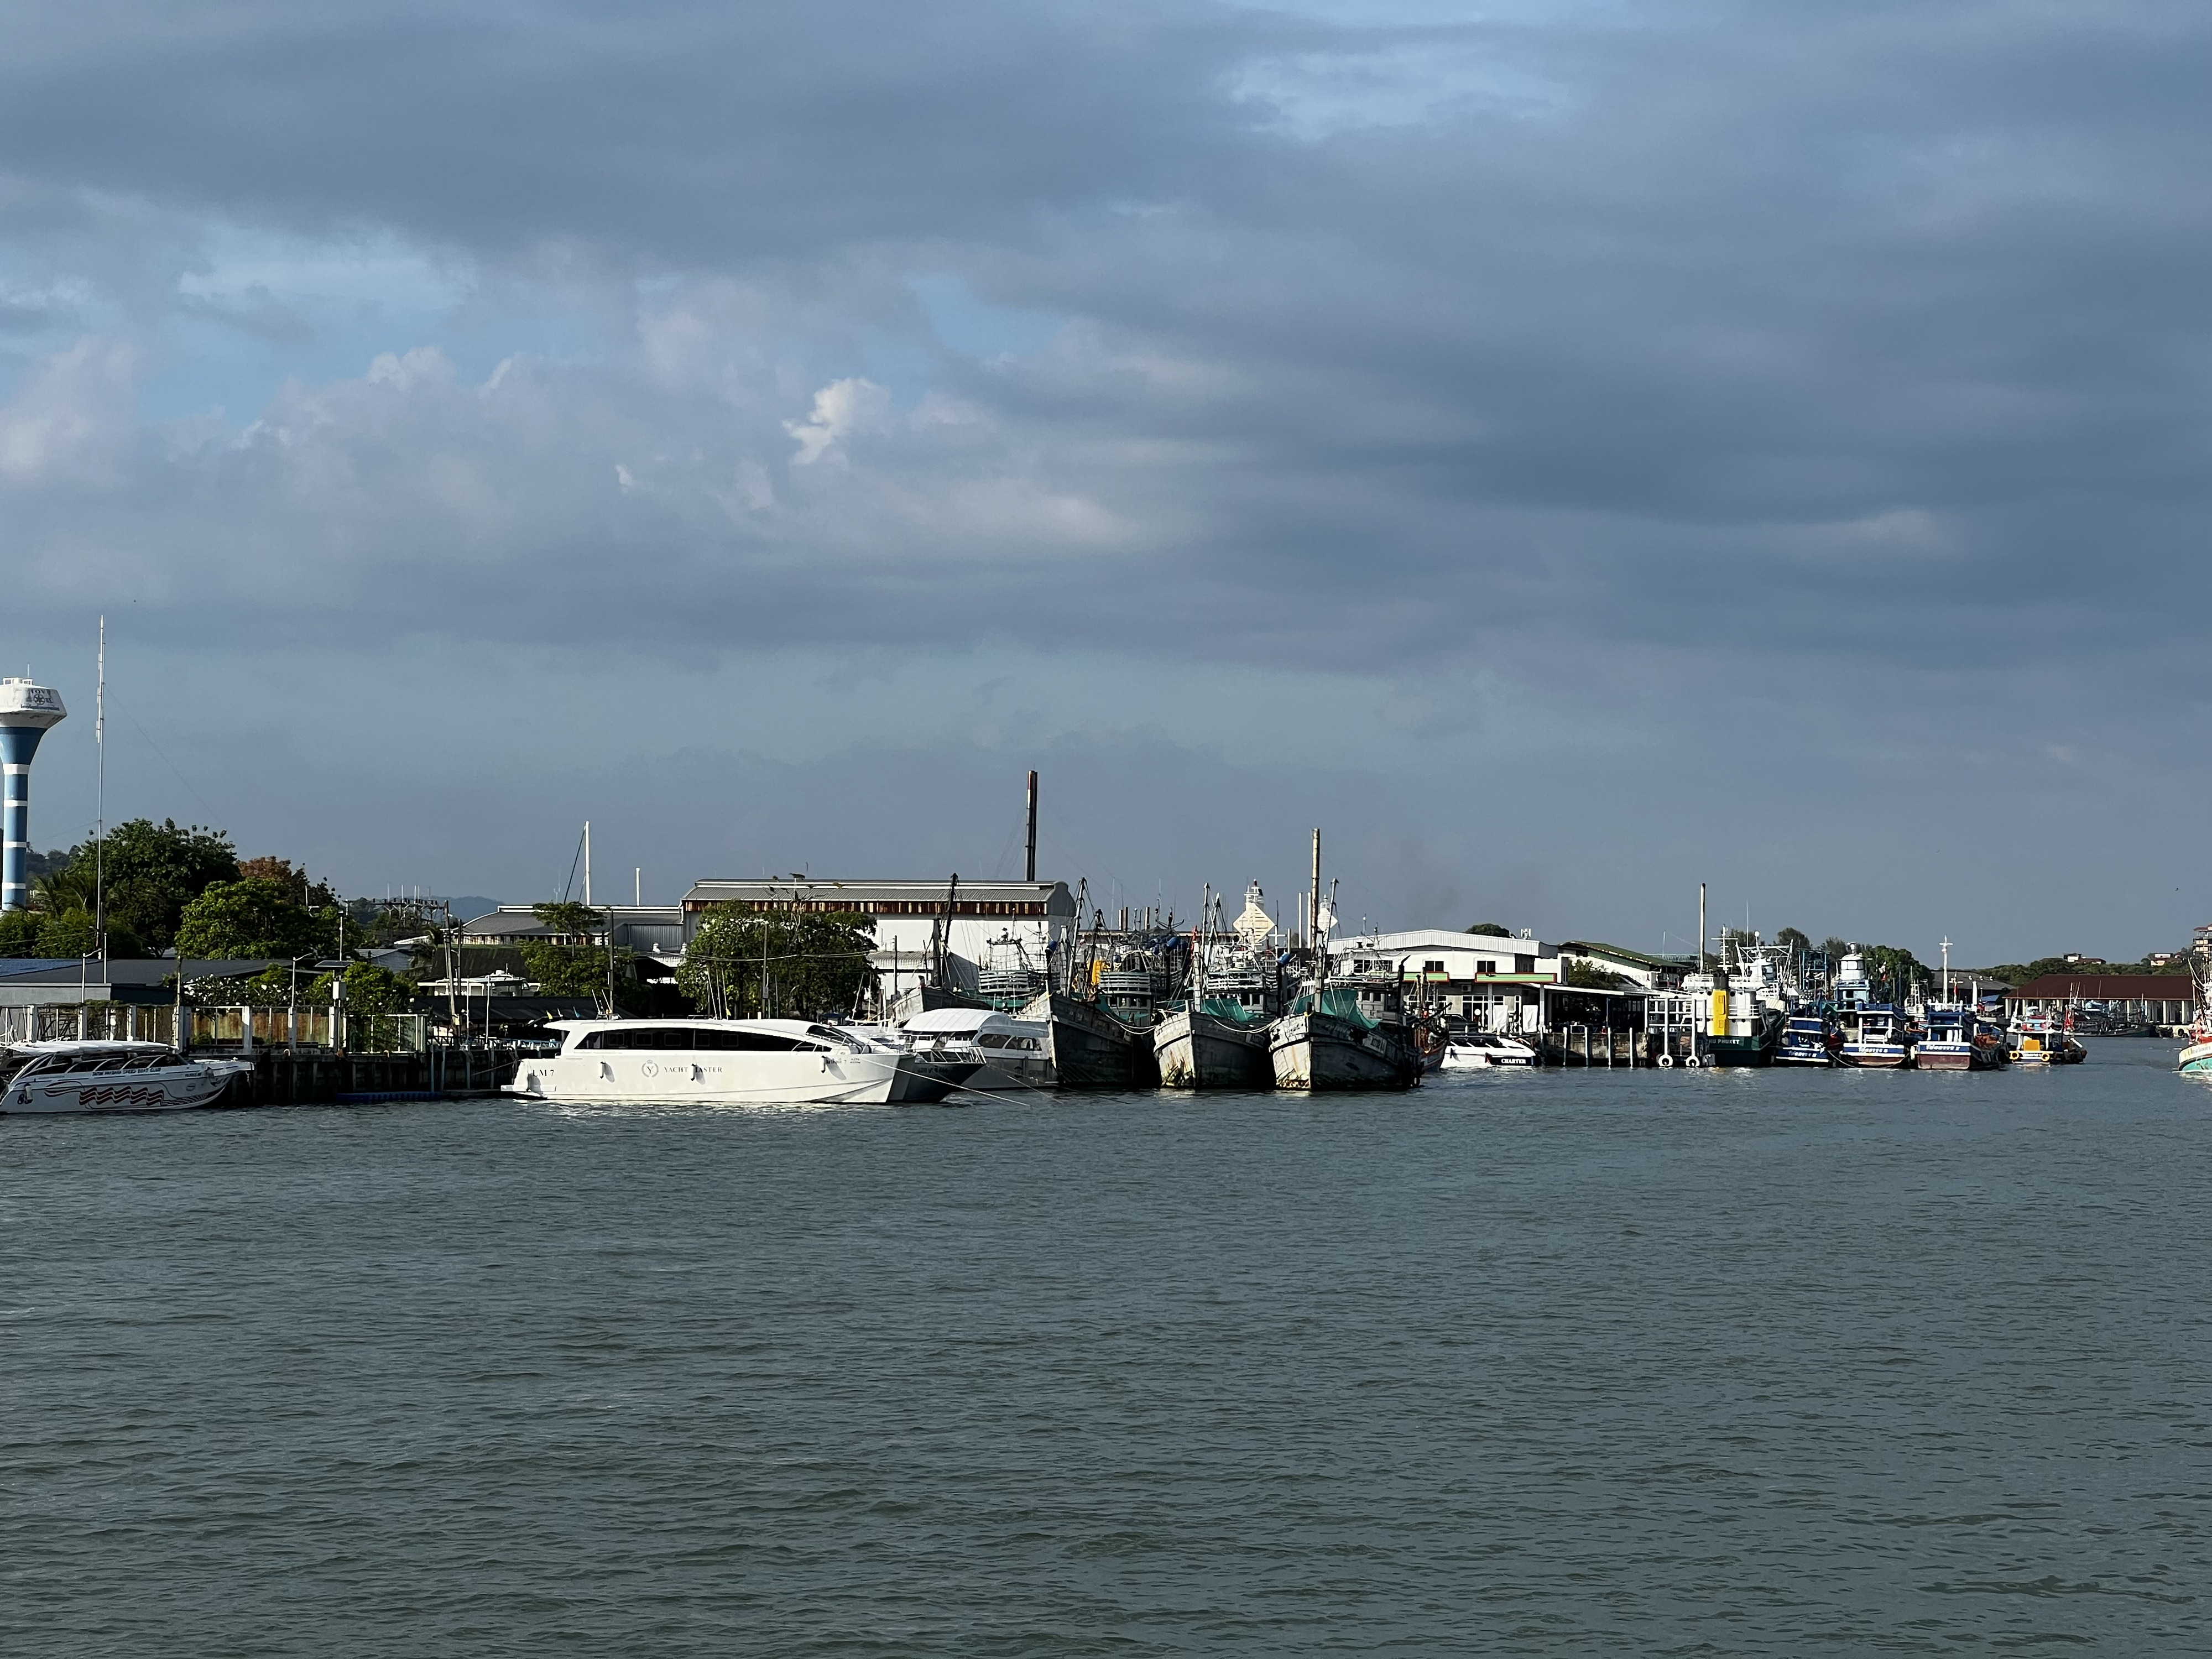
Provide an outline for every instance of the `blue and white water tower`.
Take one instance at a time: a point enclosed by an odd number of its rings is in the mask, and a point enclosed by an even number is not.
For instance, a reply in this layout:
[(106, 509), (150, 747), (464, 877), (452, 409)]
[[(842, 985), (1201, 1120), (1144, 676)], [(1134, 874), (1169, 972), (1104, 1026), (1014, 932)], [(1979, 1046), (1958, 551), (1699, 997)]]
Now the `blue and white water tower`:
[(29, 901), (27, 814), (29, 765), (45, 732), (67, 716), (59, 693), (24, 678), (0, 678), (0, 780), (4, 780), (4, 815), (0, 817), (0, 911), (27, 908)]

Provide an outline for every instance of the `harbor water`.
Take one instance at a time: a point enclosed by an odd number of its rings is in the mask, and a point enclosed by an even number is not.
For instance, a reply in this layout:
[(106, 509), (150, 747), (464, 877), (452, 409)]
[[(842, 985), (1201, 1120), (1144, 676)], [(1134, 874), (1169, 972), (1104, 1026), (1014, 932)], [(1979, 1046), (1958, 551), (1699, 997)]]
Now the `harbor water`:
[(0, 1650), (9, 1654), (1673, 1654), (1938, 1653), (2043, 1648), (2139, 1656), (2211, 1651), (2212, 1091), (2173, 1074), (2171, 1044), (2104, 1041), (2081, 1067), (2003, 1073), (1586, 1072), (1441, 1075), (1406, 1097), (1026, 1097), (950, 1109), (573, 1109), (502, 1101), (0, 1122)]

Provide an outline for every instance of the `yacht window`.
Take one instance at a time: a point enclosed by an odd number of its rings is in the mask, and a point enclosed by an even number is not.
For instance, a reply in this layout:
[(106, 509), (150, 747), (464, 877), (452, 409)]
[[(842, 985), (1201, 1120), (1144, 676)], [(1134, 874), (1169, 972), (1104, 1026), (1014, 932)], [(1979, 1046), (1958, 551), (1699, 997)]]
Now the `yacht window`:
[(814, 1037), (825, 1040), (824, 1046), (836, 1046), (844, 1048), (854, 1052), (866, 1052), (866, 1045), (855, 1040), (847, 1034), (831, 1028), (817, 1024), (809, 1026), (808, 1034)]
[(726, 1051), (785, 1052), (814, 1048), (813, 1045), (779, 1034), (743, 1030), (701, 1030), (698, 1033), (698, 1048)]
[(646, 1027), (609, 1030), (587, 1035), (580, 1047), (592, 1049), (690, 1050), (696, 1046), (694, 1030), (688, 1028), (659, 1028)]

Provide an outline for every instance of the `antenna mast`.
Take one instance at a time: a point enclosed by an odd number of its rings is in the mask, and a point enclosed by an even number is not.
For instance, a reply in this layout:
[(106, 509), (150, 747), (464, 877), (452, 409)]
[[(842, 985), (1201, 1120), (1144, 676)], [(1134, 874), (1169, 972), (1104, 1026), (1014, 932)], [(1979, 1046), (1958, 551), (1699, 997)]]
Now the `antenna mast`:
[(96, 784), (95, 898), (95, 946), (103, 967), (102, 981), (107, 981), (108, 949), (104, 912), (104, 744), (105, 624), (103, 613), (99, 619), (95, 714)]

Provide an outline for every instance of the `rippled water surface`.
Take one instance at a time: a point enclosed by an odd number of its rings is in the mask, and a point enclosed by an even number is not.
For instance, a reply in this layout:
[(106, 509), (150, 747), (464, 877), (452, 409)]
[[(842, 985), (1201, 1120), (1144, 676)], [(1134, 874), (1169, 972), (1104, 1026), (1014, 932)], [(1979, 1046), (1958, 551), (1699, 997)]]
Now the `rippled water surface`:
[(1577, 1073), (1442, 1078), (1408, 1098), (1022, 1098), (951, 1110), (566, 1109), (506, 1102), (0, 1123), (0, 1652), (160, 1654), (1942, 1653), (2051, 1645), (2131, 1656), (2208, 1652), (2212, 1091), (2172, 1074), (2170, 1045), (2106, 1041), (2083, 1066), (2044, 1074)]

